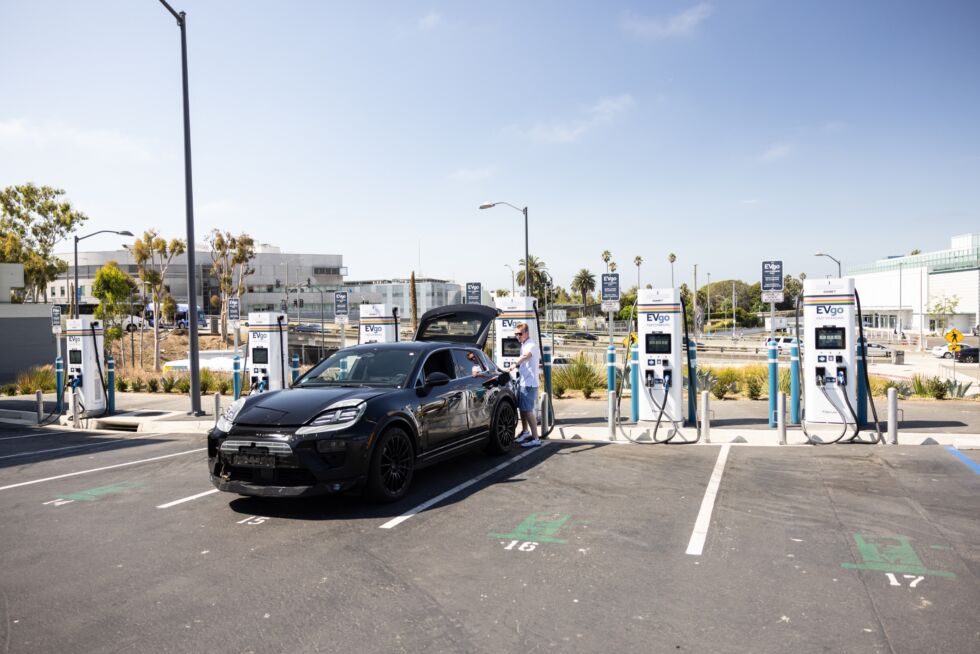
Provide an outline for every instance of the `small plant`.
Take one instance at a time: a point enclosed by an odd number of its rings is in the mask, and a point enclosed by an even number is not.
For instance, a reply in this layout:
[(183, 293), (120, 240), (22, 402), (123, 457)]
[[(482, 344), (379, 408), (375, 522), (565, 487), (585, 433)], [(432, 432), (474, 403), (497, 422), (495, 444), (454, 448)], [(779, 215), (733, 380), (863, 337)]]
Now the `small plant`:
[(16, 380), (17, 386), (21, 394), (34, 394), (38, 389), (43, 392), (54, 391), (56, 387), (55, 374), (53, 367), (49, 365), (35, 366), (18, 374)]
[(559, 399), (563, 397), (566, 391), (565, 387), (560, 384), (554, 384), (552, 390), (553, 396)]
[(554, 371), (553, 385), (561, 385), (567, 389), (585, 389), (586, 385), (590, 386), (593, 390), (601, 384), (603, 379), (592, 363), (585, 355), (580, 353), (570, 364)]
[(137, 377), (131, 380), (131, 388), (133, 392), (143, 392), (146, 387), (146, 383), (141, 377)]
[[(791, 392), (791, 371), (786, 368), (780, 368), (778, 372), (778, 391), (784, 393), (788, 396)], [(766, 385), (768, 385), (768, 372), (766, 378)]]
[(181, 377), (176, 381), (175, 388), (178, 393), (185, 394), (189, 393), (191, 384), (190, 385), (190, 380), (186, 377)]
[(738, 389), (738, 371), (733, 368), (722, 368), (717, 371), (717, 383), (715, 383), (711, 390), (716, 399), (723, 400), (728, 393), (736, 393)]
[(210, 375), (206, 376), (202, 374), (199, 382), (200, 386), (200, 392), (203, 394), (208, 394), (212, 389), (214, 381)]
[(169, 376), (165, 376), (160, 379), (160, 384), (162, 389), (164, 393), (171, 393), (176, 385), (176, 378)]
[(590, 399), (592, 396), (595, 390), (594, 386), (590, 383), (587, 383), (582, 389), (583, 395), (585, 399)]
[(914, 374), (911, 380), (911, 386), (913, 394), (918, 397), (926, 397), (930, 395), (928, 385), (929, 379), (919, 374)]
[(696, 370), (696, 379), (698, 391), (711, 391), (718, 382), (718, 378), (714, 374), (710, 368), (702, 368)]
[(0, 388), (0, 392), (7, 396), (13, 396), (17, 394), (17, 388), (16, 384), (5, 384)]
[(226, 378), (223, 378), (218, 381), (218, 392), (223, 395), (227, 395), (231, 392), (232, 386), (232, 381)]
[(942, 400), (946, 398), (950, 389), (948, 382), (937, 377), (934, 377), (928, 380), (927, 387), (930, 396), (937, 400)]
[(950, 397), (960, 399), (965, 398), (968, 391), (972, 385), (972, 382), (958, 382), (954, 380), (949, 380), (948, 385), (948, 392)]
[(129, 384), (126, 378), (119, 376), (115, 379), (116, 392), (127, 392)]
[(159, 391), (160, 381), (156, 378), (149, 378), (147, 381), (147, 390), (151, 393), (155, 393)]
[(763, 382), (757, 376), (750, 376), (745, 381), (745, 387), (748, 397), (753, 400), (757, 400), (761, 398), (763, 389)]

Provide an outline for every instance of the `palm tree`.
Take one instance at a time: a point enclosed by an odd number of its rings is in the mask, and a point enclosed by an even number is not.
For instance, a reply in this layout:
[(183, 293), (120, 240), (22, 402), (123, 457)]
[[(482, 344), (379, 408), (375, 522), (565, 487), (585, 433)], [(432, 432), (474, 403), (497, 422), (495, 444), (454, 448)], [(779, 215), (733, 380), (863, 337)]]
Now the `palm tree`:
[(634, 259), (634, 263), (637, 268), (637, 289), (640, 289), (640, 267), (643, 261), (641, 256), (637, 255)]
[(581, 295), (583, 308), (587, 302), (588, 294), (594, 291), (596, 287), (596, 282), (595, 275), (588, 270), (583, 268), (576, 275), (573, 279), (571, 285), (571, 289)]
[(602, 259), (606, 265), (606, 271), (609, 272), (609, 262), (611, 259), (611, 254), (609, 250), (604, 250), (601, 255)]
[[(547, 269), (546, 264), (538, 258), (532, 255), (528, 255), (530, 275), (530, 290), (532, 296), (536, 296), (536, 289), (540, 287), (543, 281), (543, 274)], [(519, 260), (520, 268), (516, 275), (517, 284), (520, 286), (525, 286), (525, 262), (523, 258)]]
[(673, 253), (668, 254), (668, 260), (671, 266), (671, 286), (674, 287), (674, 270), (673, 265), (678, 257)]
[(617, 268), (617, 264), (614, 262), (610, 262), (608, 268), (609, 272), (616, 272)]

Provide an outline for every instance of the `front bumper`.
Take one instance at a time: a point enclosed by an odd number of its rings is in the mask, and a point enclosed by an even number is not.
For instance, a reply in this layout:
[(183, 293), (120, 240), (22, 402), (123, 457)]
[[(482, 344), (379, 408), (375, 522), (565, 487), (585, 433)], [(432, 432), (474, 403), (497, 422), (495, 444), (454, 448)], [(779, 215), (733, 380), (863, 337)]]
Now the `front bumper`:
[[(342, 492), (362, 485), (366, 478), (370, 454), (371, 425), (367, 424), (343, 431), (327, 434), (299, 436), (235, 426), (229, 434), (213, 428), (208, 434), (208, 463), (211, 482), (218, 490), (245, 495), (264, 497), (300, 497)], [(234, 455), (246, 453), (272, 457), (272, 465), (259, 467), (235, 464)], [(322, 452), (317, 446), (317, 441), (329, 441), (332, 447)]]

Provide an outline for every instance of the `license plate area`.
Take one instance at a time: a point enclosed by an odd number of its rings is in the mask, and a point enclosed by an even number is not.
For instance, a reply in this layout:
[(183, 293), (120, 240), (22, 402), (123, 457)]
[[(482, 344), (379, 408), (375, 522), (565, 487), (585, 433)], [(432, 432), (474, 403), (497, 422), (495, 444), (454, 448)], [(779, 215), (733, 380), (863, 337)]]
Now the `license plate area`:
[(238, 467), (261, 468), (275, 468), (275, 456), (270, 454), (254, 453), (237, 453), (232, 455), (232, 465)]

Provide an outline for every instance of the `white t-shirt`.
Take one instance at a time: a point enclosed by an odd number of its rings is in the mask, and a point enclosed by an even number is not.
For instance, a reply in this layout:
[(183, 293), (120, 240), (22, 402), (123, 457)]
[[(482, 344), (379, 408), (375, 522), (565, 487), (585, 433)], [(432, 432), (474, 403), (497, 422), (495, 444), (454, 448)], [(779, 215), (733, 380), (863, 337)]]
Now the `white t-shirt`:
[(520, 385), (526, 387), (538, 387), (538, 371), (540, 359), (539, 351), (537, 345), (529, 339), (521, 345), (521, 354), (522, 356), (529, 352), (531, 353), (530, 357), (519, 366), (518, 371), (520, 375)]

